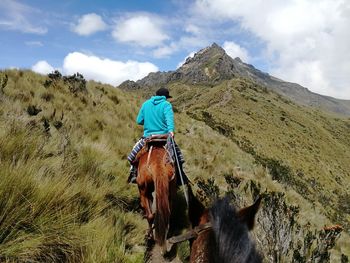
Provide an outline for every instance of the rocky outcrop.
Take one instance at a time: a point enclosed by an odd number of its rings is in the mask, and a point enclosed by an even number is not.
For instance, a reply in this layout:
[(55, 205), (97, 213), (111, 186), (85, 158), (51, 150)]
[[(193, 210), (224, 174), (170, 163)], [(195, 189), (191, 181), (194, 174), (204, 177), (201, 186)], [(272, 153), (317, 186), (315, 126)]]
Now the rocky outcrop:
[(136, 90), (141, 88), (141, 86), (134, 81), (128, 80), (127, 80), (123, 82), (118, 86), (120, 89), (127, 90)]
[(224, 49), (214, 43), (213, 45), (202, 50), (195, 54), (193, 58), (188, 58), (184, 64), (176, 71), (178, 77), (179, 75), (183, 81), (194, 84), (198, 83), (207, 84), (214, 84), (226, 79), (230, 79), (237, 75), (237, 71), (236, 67), (235, 62), (232, 58), (227, 55)]

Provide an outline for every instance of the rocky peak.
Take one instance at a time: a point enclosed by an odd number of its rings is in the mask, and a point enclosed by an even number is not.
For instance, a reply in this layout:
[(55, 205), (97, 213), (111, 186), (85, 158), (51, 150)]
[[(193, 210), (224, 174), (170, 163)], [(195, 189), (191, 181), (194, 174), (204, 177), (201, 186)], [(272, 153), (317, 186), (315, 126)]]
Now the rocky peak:
[(182, 66), (175, 71), (150, 73), (148, 76), (136, 82), (124, 82), (120, 87), (124, 89), (136, 89), (139, 87), (160, 87), (168, 84), (169, 82), (176, 81), (193, 84), (202, 84), (207, 85), (216, 84), (223, 80), (230, 79), (237, 75), (238, 71), (237, 69), (238, 65), (231, 57), (227, 55), (224, 49), (214, 42), (212, 45), (199, 51), (192, 57), (188, 58)]
[(142, 87), (158, 87), (166, 85), (171, 82), (175, 81), (192, 84), (213, 85), (220, 83), (221, 81), (231, 79), (235, 77), (239, 77), (248, 78), (260, 84), (273, 87), (276, 86), (280, 87), (280, 82), (274, 79), (273, 80), (269, 74), (262, 72), (251, 65), (245, 63), (238, 57), (233, 59), (226, 53), (224, 49), (214, 42), (212, 45), (202, 49), (199, 51), (192, 57), (187, 58), (184, 64), (175, 71), (150, 73), (149, 75), (135, 83), (127, 81), (123, 83), (119, 87), (126, 89), (136, 89)]
[(212, 45), (205, 48), (204, 48), (196, 53), (195, 56), (210, 56), (208, 57), (215, 55), (220, 55), (222, 56), (226, 54), (225, 50), (217, 44), (215, 43), (212, 44)]
[(236, 71), (235, 68), (236, 68), (234, 60), (226, 54), (225, 50), (215, 43), (212, 44), (212, 45), (203, 49), (198, 52), (192, 57), (187, 59), (185, 63), (178, 69), (176, 71), (176, 79), (181, 79), (186, 82), (195, 83), (205, 83), (209, 84), (216, 83), (225, 79), (229, 79), (235, 76)]
[(214, 64), (217, 60), (222, 59), (224, 59), (224, 57), (228, 56), (225, 51), (225, 50), (215, 43), (212, 44), (212, 45), (203, 49), (199, 51), (192, 57), (187, 58), (186, 62), (178, 69), (180, 69), (184, 67), (187, 68), (195, 65), (204, 67), (209, 65), (211, 61)]

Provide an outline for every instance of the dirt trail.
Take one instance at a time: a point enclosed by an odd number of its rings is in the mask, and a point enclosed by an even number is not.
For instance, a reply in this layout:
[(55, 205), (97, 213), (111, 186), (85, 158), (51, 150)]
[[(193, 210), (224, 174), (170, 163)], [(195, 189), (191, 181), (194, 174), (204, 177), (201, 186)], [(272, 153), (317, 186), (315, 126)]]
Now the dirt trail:
[(183, 263), (176, 255), (176, 253), (173, 249), (174, 253), (170, 253), (173, 254), (166, 258), (163, 257), (161, 247), (155, 244), (148, 244), (148, 248), (145, 254), (145, 262), (150, 263)]

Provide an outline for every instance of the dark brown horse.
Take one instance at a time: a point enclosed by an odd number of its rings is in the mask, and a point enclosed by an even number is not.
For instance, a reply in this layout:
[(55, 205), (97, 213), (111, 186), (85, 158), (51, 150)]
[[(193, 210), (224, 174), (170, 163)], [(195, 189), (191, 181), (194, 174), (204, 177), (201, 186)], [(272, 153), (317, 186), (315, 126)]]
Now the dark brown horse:
[(255, 215), (259, 208), (261, 197), (251, 206), (242, 209), (238, 211), (231, 205), (228, 198), (220, 199), (216, 201), (210, 209), (206, 209), (195, 197), (191, 191), (189, 191), (190, 201), (189, 214), (193, 229), (203, 229), (191, 243), (191, 248), (190, 263), (243, 263), (247, 262), (254, 263), (262, 262), (261, 257), (257, 251), (253, 242), (250, 238), (248, 232), (253, 228)]
[[(139, 161), (138, 170), (138, 176), (136, 180), (139, 189), (141, 205), (144, 211), (149, 224), (149, 238), (154, 238), (157, 244), (165, 248), (165, 243), (169, 227), (172, 203), (173, 198), (176, 194), (176, 186), (175, 169), (168, 152), (164, 146), (167, 139), (155, 139), (154, 141), (148, 142), (145, 148), (141, 150), (138, 156)], [(153, 227), (154, 229), (154, 237), (153, 234)]]

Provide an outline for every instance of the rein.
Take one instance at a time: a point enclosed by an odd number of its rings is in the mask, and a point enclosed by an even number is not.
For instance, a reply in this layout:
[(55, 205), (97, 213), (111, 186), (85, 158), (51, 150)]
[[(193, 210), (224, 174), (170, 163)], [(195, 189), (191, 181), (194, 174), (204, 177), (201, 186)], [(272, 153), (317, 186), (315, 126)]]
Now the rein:
[(201, 233), (211, 228), (212, 228), (212, 224), (210, 222), (208, 223), (202, 224), (187, 232), (183, 234), (176, 236), (172, 237), (169, 239), (168, 240), (169, 243), (174, 244), (188, 240), (193, 238), (197, 238)]
[(187, 205), (187, 207), (189, 207), (189, 203), (188, 190), (184, 183), (184, 181), (182, 173), (180, 167), (179, 161), (176, 153), (176, 149), (174, 139), (172, 136), (170, 136), (172, 147), (173, 145), (173, 149), (177, 166), (181, 182), (184, 188), (184, 194)]

